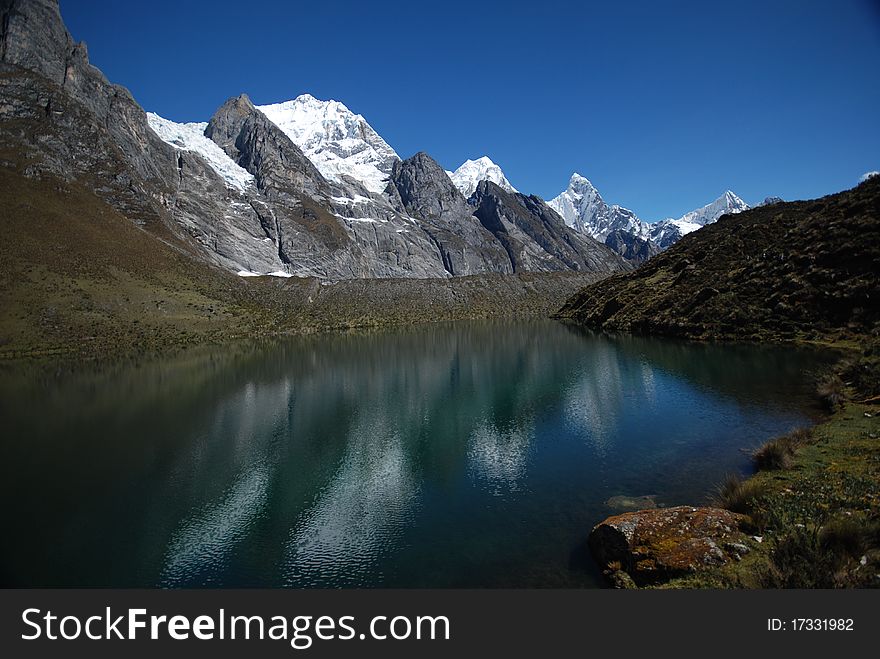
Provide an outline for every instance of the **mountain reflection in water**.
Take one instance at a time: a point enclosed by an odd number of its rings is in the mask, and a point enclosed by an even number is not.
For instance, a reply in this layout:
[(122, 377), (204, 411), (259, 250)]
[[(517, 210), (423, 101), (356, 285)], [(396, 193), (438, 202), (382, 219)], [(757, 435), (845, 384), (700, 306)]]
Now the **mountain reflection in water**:
[(465, 322), (365, 333), (327, 335), (231, 346), (157, 361), (61, 374), (5, 364), (2, 380), (2, 489), (10, 505), (0, 557), (3, 585), (368, 587), (373, 586), (594, 586), (598, 577), (581, 549), (591, 526), (611, 512), (602, 503), (612, 496), (653, 494), (661, 504), (700, 502), (725, 473), (748, 468), (746, 452), (770, 436), (807, 422), (811, 408), (807, 372), (828, 359), (815, 352), (753, 346), (722, 346), (596, 335), (551, 321)]

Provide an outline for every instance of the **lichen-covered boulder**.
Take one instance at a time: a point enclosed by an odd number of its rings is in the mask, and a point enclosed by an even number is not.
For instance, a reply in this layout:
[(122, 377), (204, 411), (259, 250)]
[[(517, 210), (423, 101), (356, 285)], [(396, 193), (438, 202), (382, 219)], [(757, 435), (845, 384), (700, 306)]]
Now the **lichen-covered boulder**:
[(747, 534), (749, 523), (748, 517), (718, 508), (681, 506), (631, 512), (609, 517), (594, 527), (589, 538), (589, 544), (594, 557), (606, 573), (623, 570), (639, 585), (655, 583), (723, 564), (741, 557), (749, 548)]

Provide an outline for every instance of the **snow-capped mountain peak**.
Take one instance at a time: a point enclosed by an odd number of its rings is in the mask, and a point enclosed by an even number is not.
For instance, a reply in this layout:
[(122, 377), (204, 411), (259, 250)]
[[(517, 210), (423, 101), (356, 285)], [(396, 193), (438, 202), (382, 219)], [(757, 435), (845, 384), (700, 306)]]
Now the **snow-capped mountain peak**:
[(617, 230), (621, 230), (645, 240), (650, 232), (649, 226), (643, 222), (630, 210), (618, 205), (608, 205), (603, 199), (594, 185), (586, 177), (573, 172), (566, 190), (549, 202), (550, 206), (559, 213), (568, 225), (583, 233), (603, 242), (609, 234)]
[(571, 177), (569, 183), (569, 188), (590, 188), (595, 190), (595, 188), (591, 182), (587, 178), (576, 172), (574, 172)]
[(714, 222), (724, 215), (737, 213), (750, 209), (749, 205), (729, 189), (725, 193), (709, 204), (689, 212), (677, 219), (668, 219), (657, 222), (651, 225), (651, 237), (660, 247), (665, 248), (671, 245), (685, 235)]
[(725, 214), (739, 213), (750, 208), (750, 206), (729, 189), (719, 197), (709, 204), (688, 213), (679, 218), (679, 222), (695, 224), (701, 226), (712, 223)]
[(518, 192), (510, 183), (499, 166), (488, 157), (484, 156), (474, 160), (467, 159), (455, 172), (447, 172), (453, 182), (466, 198), (474, 192), (481, 181), (487, 180), (510, 192)]
[(322, 101), (308, 94), (303, 94), (292, 100), (257, 107), (291, 139), (315, 165), (324, 177), (331, 181), (344, 182), (349, 178), (359, 182), (370, 192), (380, 193), (384, 190), (393, 165), (399, 158), (397, 154), (360, 114), (355, 114), (342, 103), (334, 100)]

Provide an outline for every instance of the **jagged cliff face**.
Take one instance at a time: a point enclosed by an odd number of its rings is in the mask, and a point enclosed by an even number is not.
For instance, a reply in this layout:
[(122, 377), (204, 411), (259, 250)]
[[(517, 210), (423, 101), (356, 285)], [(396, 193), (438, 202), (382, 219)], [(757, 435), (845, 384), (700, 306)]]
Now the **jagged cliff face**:
[(423, 229), (440, 251), (445, 269), (450, 275), (464, 275), (488, 272), (512, 273), (514, 269), (503, 247), (491, 232), (487, 231), (473, 214), (473, 210), (442, 168), (427, 154), (421, 152), (408, 159), (394, 164), (389, 185), (390, 193), (410, 216), (420, 218)]
[[(55, 176), (87, 182), (98, 195), (131, 220), (203, 260), (233, 272), (309, 276), (330, 280), (381, 277), (434, 277), (528, 270), (578, 270), (613, 272), (627, 267), (595, 240), (585, 246), (560, 226), (551, 231), (526, 231), (520, 226), (545, 224), (547, 207), (518, 205), (519, 224), (510, 220), (504, 231), (491, 231), (436, 163), (424, 153), (401, 162), (379, 136), (367, 143), (376, 154), (340, 151), (337, 143), (318, 144), (288, 126), (281, 128), (243, 94), (224, 103), (207, 124), (181, 125), (145, 113), (125, 89), (111, 83), (89, 63), (85, 45), (75, 43), (63, 24), (56, 0), (0, 0), (0, 161), (30, 177)], [(340, 106), (336, 114), (363, 133), (363, 119)], [(324, 159), (325, 176), (291, 135)], [(376, 177), (360, 182), (355, 176), (362, 165), (376, 166)], [(591, 259), (572, 256), (572, 244), (596, 255)], [(283, 126), (286, 115), (275, 117)]]
[(506, 190), (491, 181), (481, 181), (471, 197), (477, 219), (504, 245), (515, 272), (572, 270), (579, 271), (613, 271), (626, 269), (630, 267), (623, 259), (606, 247), (566, 226), (564, 220), (540, 198)]

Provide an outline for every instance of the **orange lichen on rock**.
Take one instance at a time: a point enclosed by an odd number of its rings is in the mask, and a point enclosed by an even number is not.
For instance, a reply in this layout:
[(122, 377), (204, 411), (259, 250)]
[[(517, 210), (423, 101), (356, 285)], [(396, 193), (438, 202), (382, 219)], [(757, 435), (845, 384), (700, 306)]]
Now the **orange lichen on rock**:
[(750, 523), (748, 517), (719, 508), (682, 506), (673, 508), (645, 510), (612, 516), (594, 527), (589, 538), (590, 549), (602, 568), (619, 565), (637, 585), (650, 584), (724, 564), (731, 560), (736, 560), (749, 551), (749, 541), (745, 531)]

